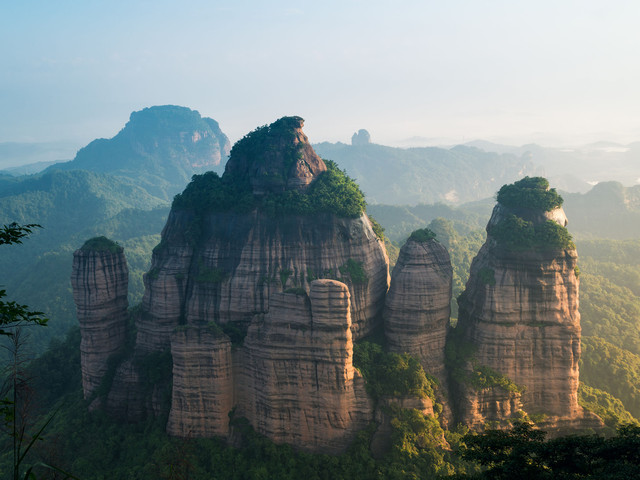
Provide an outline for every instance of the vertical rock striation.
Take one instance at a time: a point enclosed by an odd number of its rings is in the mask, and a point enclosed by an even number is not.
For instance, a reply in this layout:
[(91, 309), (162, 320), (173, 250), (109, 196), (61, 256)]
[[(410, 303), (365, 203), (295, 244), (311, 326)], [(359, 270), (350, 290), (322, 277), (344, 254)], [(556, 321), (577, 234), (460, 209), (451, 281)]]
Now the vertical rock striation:
[(344, 451), (359, 430), (365, 427), (372, 418), (373, 409), (364, 387), (364, 380), (352, 365), (353, 351), (350, 311), (350, 295), (346, 284), (331, 280), (317, 280), (312, 282), (309, 296), (290, 293), (277, 293), (272, 295), (270, 312), (261, 319), (251, 324), (244, 345), (243, 379), (240, 384), (241, 400), (238, 411), (240, 415), (247, 417), (256, 430), (278, 443), (287, 443), (309, 450), (335, 453)]
[(386, 297), (384, 314), (385, 334), (391, 351), (399, 353), (405, 352), (419, 359), (426, 372), (435, 376), (444, 386), (445, 376), (445, 346), (450, 316), (450, 307), (452, 287), (452, 268), (448, 252), (444, 246), (432, 238), (420, 240), (418, 236), (412, 235), (402, 248), (392, 275), (389, 291)]
[(186, 327), (179, 329), (172, 335), (171, 350), (173, 361), (173, 388), (171, 406), (167, 427), (167, 434), (182, 437), (198, 437), (227, 436), (229, 432), (229, 413), (234, 406), (231, 343), (228, 337), (215, 325), (200, 327)]
[[(469, 281), (459, 302), (460, 310), (455, 338), (458, 368), (453, 374), (457, 380), (459, 420), (469, 425), (482, 426), (487, 421), (504, 421), (518, 412), (520, 401), (527, 414), (545, 414), (548, 426), (599, 426), (597, 417), (587, 415), (577, 403), (578, 367), (580, 352), (580, 316), (578, 310), (578, 279), (576, 275), (577, 253), (565, 228), (566, 218), (558, 200), (547, 209), (529, 205), (511, 205), (508, 198), (495, 207), (487, 228), (487, 240), (472, 263)], [(556, 193), (540, 187), (526, 187), (526, 181), (537, 183), (538, 179), (524, 179), (511, 186), (504, 186), (498, 196), (499, 203), (506, 188), (519, 188), (529, 200)]]
[(84, 398), (89, 399), (99, 385), (107, 369), (107, 362), (110, 356), (119, 351), (126, 342), (128, 314), (128, 269), (123, 250), (120, 246), (104, 237), (97, 237), (86, 242), (74, 255), (71, 281), (81, 332), (81, 363)]

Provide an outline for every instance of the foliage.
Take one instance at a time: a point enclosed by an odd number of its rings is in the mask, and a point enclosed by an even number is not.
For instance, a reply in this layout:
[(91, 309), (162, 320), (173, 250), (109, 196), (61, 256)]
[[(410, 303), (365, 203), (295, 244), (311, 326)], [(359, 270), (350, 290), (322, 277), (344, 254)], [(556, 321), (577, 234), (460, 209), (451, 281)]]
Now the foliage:
[[(35, 311), (30, 310), (29, 306), (12, 301), (3, 300), (6, 296), (6, 290), (0, 288), (0, 336), (13, 336), (16, 330), (22, 326), (33, 325), (46, 326), (48, 321), (44, 316), (43, 312)], [(35, 228), (41, 228), (36, 224), (32, 224), (20, 225), (16, 223), (12, 223), (4, 226), (0, 229), (0, 245), (21, 244), (23, 239), (32, 233)]]
[(481, 389), (497, 387), (501, 388), (506, 391), (517, 392), (522, 392), (523, 388), (517, 385), (507, 377), (504, 375), (487, 366), (479, 365), (475, 365), (472, 372), (467, 378), (470, 384), (472, 385), (477, 389)]
[(426, 374), (418, 361), (413, 357), (407, 354), (388, 353), (383, 351), (381, 346), (375, 343), (363, 341), (354, 344), (354, 355), (353, 364), (361, 373), (365, 379), (367, 386), (367, 391), (376, 399), (384, 395), (396, 396), (409, 395), (425, 398), (431, 398), (435, 405), (435, 380)]
[(81, 250), (86, 251), (108, 252), (115, 253), (120, 253), (124, 250), (118, 243), (111, 240), (104, 236), (99, 236), (87, 240), (81, 248)]
[(640, 465), (640, 426), (625, 425), (618, 428), (617, 435), (609, 438), (592, 435), (561, 437), (545, 441), (546, 432), (534, 429), (529, 423), (519, 423), (509, 431), (499, 430), (489, 430), (480, 435), (469, 434), (464, 437), (461, 453), (464, 458), (476, 462), (485, 467), (485, 471), (479, 475), (469, 476), (459, 475), (454, 478), (496, 479), (495, 480), (519, 478), (526, 479), (584, 479), (593, 480), (606, 478), (618, 480), (637, 478), (637, 470)]
[[(0, 290), (0, 335), (10, 337), (8, 344), (2, 346), (9, 351), (11, 361), (6, 367), (6, 377), (2, 390), (3, 397), (0, 401), (0, 415), (3, 421), (2, 429), (6, 433), (11, 445), (12, 460), (10, 468), (14, 480), (25, 479), (36, 479), (33, 469), (37, 466), (63, 474), (65, 478), (75, 478), (57, 467), (41, 462), (30, 462), (28, 457), (36, 442), (42, 438), (43, 433), (53, 418), (53, 414), (37, 428), (36, 432), (28, 433), (32, 425), (29, 418), (32, 399), (32, 390), (29, 384), (29, 378), (24, 369), (24, 358), (20, 350), (24, 347), (23, 331), (22, 327), (36, 325), (45, 326), (48, 320), (44, 318), (42, 312), (32, 312), (27, 305), (21, 305), (15, 302), (1, 300), (5, 295), (5, 290)], [(32, 224), (22, 225), (11, 223), (0, 228), (0, 245), (21, 244), (23, 239), (34, 231), (40, 225)]]
[(369, 220), (371, 224), (372, 228), (378, 239), (379, 239), (384, 242), (385, 241), (385, 237), (384, 233), (385, 229), (370, 215), (368, 215)]
[(482, 267), (478, 272), (478, 277), (481, 283), (486, 285), (490, 285), (492, 286), (496, 284), (495, 275), (495, 271), (488, 267)]
[(340, 272), (343, 276), (348, 275), (354, 285), (362, 284), (365, 285), (368, 283), (368, 277), (363, 267), (363, 262), (354, 260), (349, 258), (345, 264), (339, 268)]
[(228, 273), (224, 270), (217, 267), (209, 268), (200, 263), (198, 275), (194, 278), (196, 282), (206, 283), (217, 284), (224, 282), (228, 277)]
[(621, 401), (626, 409), (636, 418), (640, 418), (640, 356), (634, 354), (597, 337), (590, 337), (582, 336), (582, 353), (580, 365), (580, 378), (586, 385), (606, 392)]
[(541, 209), (544, 211), (550, 211), (563, 205), (563, 198), (557, 193), (555, 189), (549, 189), (549, 183), (545, 178), (539, 177), (527, 177), (508, 185), (501, 187), (497, 195), (497, 201), (507, 207), (515, 207), (537, 209)]
[(638, 422), (624, 407), (623, 403), (618, 399), (606, 392), (589, 386), (581, 382), (578, 389), (578, 403), (584, 408), (596, 414), (604, 421), (607, 426), (615, 428), (619, 425), (624, 424), (633, 423), (638, 424)]
[(535, 224), (520, 217), (513, 215), (508, 215), (498, 223), (488, 228), (488, 233), (497, 241), (500, 246), (512, 251), (526, 251), (530, 250), (543, 251), (569, 249), (574, 249), (575, 245), (572, 240), (571, 236), (566, 228), (561, 226), (552, 220), (548, 220), (540, 224)]
[(418, 242), (426, 242), (436, 238), (436, 234), (428, 228), (424, 228), (413, 231), (409, 237), (409, 239)]
[(257, 208), (271, 216), (276, 216), (288, 214), (313, 215), (320, 213), (332, 213), (344, 218), (357, 218), (364, 212), (366, 205), (363, 194), (353, 180), (340, 170), (334, 162), (326, 159), (327, 168), (305, 192), (293, 190), (254, 197), (248, 184), (240, 182), (230, 176), (225, 175), (221, 178), (214, 171), (199, 175), (195, 175), (182, 193), (175, 196), (172, 208), (193, 210), (197, 213), (234, 211), (240, 213), (245, 213)]

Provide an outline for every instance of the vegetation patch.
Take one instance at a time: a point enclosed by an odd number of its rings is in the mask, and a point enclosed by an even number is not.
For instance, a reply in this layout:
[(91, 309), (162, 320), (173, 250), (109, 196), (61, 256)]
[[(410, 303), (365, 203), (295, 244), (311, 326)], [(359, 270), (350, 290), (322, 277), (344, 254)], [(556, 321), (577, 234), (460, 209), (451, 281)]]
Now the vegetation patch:
[(368, 392), (375, 400), (384, 395), (395, 396), (415, 396), (421, 398), (430, 398), (435, 405), (436, 401), (434, 390), (437, 383), (434, 378), (426, 374), (418, 360), (406, 353), (400, 354), (384, 352), (381, 346), (374, 343), (364, 341), (354, 344), (354, 365), (362, 374), (366, 382)]
[(563, 198), (558, 194), (554, 188), (549, 189), (549, 181), (542, 177), (527, 177), (508, 185), (504, 185), (499, 191), (497, 195), (497, 201), (507, 207), (539, 209), (546, 211), (550, 211), (563, 205)]
[(171, 380), (173, 363), (170, 350), (165, 350), (163, 351), (151, 352), (140, 358), (136, 359), (136, 365), (147, 380), (147, 385), (152, 385)]
[(368, 277), (363, 267), (363, 262), (356, 261), (352, 259), (348, 259), (344, 265), (340, 267), (340, 273), (344, 276), (348, 275), (351, 280), (353, 284), (368, 284)]
[(280, 272), (280, 280), (283, 288), (284, 288), (286, 284), (288, 279), (293, 272), (289, 269), (282, 269)]
[(378, 239), (382, 241), (384, 241), (385, 240), (384, 229), (370, 214), (368, 217), (371, 224), (372, 228)]
[(520, 393), (524, 391), (523, 387), (517, 385), (506, 376), (487, 366), (474, 366), (472, 373), (467, 376), (469, 383), (477, 389), (484, 389), (498, 387), (506, 391)]
[(580, 406), (598, 415), (604, 421), (607, 426), (614, 428), (619, 425), (631, 423), (639, 425), (638, 420), (633, 417), (625, 408), (622, 401), (606, 392), (589, 386), (581, 382), (578, 389), (578, 402)]
[(575, 249), (575, 245), (570, 234), (566, 228), (551, 220), (548, 220), (542, 224), (534, 225), (533, 223), (515, 215), (509, 215), (497, 224), (488, 229), (488, 233), (498, 242), (498, 244), (511, 251), (547, 251), (569, 249)]
[(221, 283), (228, 278), (228, 273), (224, 270), (217, 267), (210, 268), (200, 264), (199, 268), (199, 272), (195, 279), (197, 282), (204, 283), (216, 284)]
[(244, 213), (257, 209), (272, 217), (290, 214), (310, 216), (322, 213), (332, 213), (343, 218), (358, 218), (365, 211), (366, 205), (364, 195), (356, 183), (332, 161), (325, 159), (326, 169), (305, 192), (291, 190), (254, 197), (251, 187), (247, 182), (243, 182), (226, 175), (221, 178), (214, 171), (199, 175), (194, 175), (184, 191), (174, 197), (172, 208), (195, 211), (200, 214), (210, 212), (233, 212)]
[(436, 238), (436, 233), (428, 228), (424, 228), (413, 231), (409, 237), (409, 239), (418, 242), (426, 242)]
[(111, 252), (112, 253), (120, 253), (124, 250), (119, 244), (111, 240), (104, 236), (98, 236), (100, 237), (95, 237), (88, 240), (84, 243), (80, 250), (83, 251)]
[(488, 267), (482, 267), (478, 272), (478, 277), (481, 283), (492, 286), (496, 284), (495, 275), (495, 271)]

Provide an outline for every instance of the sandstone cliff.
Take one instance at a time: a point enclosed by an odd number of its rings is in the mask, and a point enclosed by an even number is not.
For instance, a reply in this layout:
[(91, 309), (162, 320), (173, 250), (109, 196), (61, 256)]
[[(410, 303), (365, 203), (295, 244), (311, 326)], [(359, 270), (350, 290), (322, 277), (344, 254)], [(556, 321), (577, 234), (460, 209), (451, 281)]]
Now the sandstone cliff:
[(233, 366), (230, 340), (215, 324), (202, 327), (185, 327), (177, 330), (172, 337), (171, 348), (173, 363), (173, 382), (171, 408), (166, 431), (171, 435), (183, 437), (210, 437), (215, 436), (226, 437), (229, 432), (229, 413), (234, 407), (233, 384)]
[(426, 372), (435, 376), (443, 385), (446, 379), (444, 362), (446, 337), (449, 325), (452, 284), (452, 268), (448, 252), (444, 246), (432, 238), (412, 235), (402, 248), (392, 275), (389, 291), (386, 297), (384, 314), (385, 334), (391, 351), (400, 353), (405, 352), (419, 359)]
[(240, 386), (242, 400), (239, 405), (238, 414), (247, 417), (256, 430), (279, 443), (284, 442), (312, 451), (343, 452), (359, 430), (365, 427), (373, 417), (372, 404), (365, 391), (363, 377), (352, 367), (353, 349), (350, 312), (350, 295), (346, 284), (331, 280), (316, 280), (311, 283), (310, 294), (278, 293), (272, 295), (270, 312), (261, 319), (251, 324), (245, 342), (243, 381)]
[(122, 349), (125, 343), (128, 317), (128, 270), (122, 247), (103, 237), (97, 237), (86, 242), (74, 255), (71, 281), (81, 332), (81, 364), (84, 399), (90, 398), (100, 383), (107, 369), (107, 362), (110, 356)]
[[(328, 171), (326, 165), (313, 151), (301, 129), (303, 120), (298, 117), (287, 117), (253, 132), (235, 145), (223, 178), (208, 174), (194, 180), (181, 196), (177, 197), (162, 235), (162, 241), (154, 251), (151, 271), (146, 275), (142, 314), (138, 323), (138, 350), (148, 352), (169, 348), (171, 332), (180, 324), (200, 325), (213, 321), (219, 324), (236, 323), (245, 330), (254, 315), (268, 312), (270, 294), (292, 288), (309, 289), (310, 282), (319, 278), (337, 279), (348, 285), (351, 295), (352, 331), (358, 338), (371, 332), (379, 323), (389, 280), (388, 261), (384, 247), (363, 210), (364, 200), (356, 185), (334, 168)], [(308, 195), (300, 192), (311, 185), (312, 180), (323, 182), (326, 177), (332, 179)], [(319, 211), (314, 202), (322, 204)]]
[[(596, 417), (587, 415), (577, 403), (578, 365), (580, 354), (580, 316), (578, 310), (578, 279), (576, 273), (577, 253), (565, 229), (566, 217), (554, 196), (548, 209), (527, 205), (511, 205), (510, 197), (495, 207), (487, 228), (487, 240), (472, 263), (470, 277), (465, 291), (459, 300), (460, 310), (458, 324), (454, 335), (456, 371), (452, 372), (456, 381), (458, 421), (474, 426), (482, 426), (488, 421), (503, 421), (517, 414), (520, 402), (527, 413), (545, 417), (548, 426), (560, 425), (591, 426), (600, 424)], [(538, 186), (525, 188), (527, 178), (513, 185), (524, 190), (523, 194), (546, 196), (549, 190)]]

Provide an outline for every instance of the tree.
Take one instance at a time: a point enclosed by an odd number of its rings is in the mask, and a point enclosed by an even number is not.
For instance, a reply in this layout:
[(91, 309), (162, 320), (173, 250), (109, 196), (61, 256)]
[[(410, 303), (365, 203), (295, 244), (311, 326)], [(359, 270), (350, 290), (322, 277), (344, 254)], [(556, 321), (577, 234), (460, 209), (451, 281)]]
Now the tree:
[[(9, 374), (6, 388), (2, 389), (5, 395), (0, 401), (0, 413), (5, 427), (12, 438), (13, 450), (13, 480), (23, 480), (37, 479), (32, 470), (38, 465), (51, 471), (63, 474), (65, 478), (76, 478), (56, 467), (39, 462), (28, 467), (24, 466), (27, 455), (53, 418), (49, 418), (34, 435), (29, 436), (27, 432), (27, 412), (30, 401), (30, 390), (27, 379), (21, 366), (23, 362), (19, 353), (19, 349), (23, 342), (21, 333), (22, 327), (30, 325), (46, 326), (48, 321), (43, 312), (33, 311), (27, 306), (12, 301), (4, 300), (7, 292), (3, 288), (0, 292), (0, 336), (9, 337), (10, 341), (6, 347), (12, 355), (13, 360), (9, 366)], [(35, 228), (42, 228), (37, 224), (20, 225), (14, 222), (8, 225), (4, 224), (0, 230), (0, 245), (21, 244), (23, 239), (32, 233)]]
[[(4, 300), (6, 296), (6, 290), (0, 288), (0, 335), (9, 336), (14, 335), (16, 329), (25, 325), (36, 325), (45, 326), (49, 320), (44, 317), (43, 312), (31, 311), (27, 305), (18, 304), (17, 302)], [(8, 225), (4, 225), (0, 230), (0, 245), (13, 244), (21, 244), (23, 239), (32, 233), (35, 228), (42, 228), (37, 224), (20, 225), (14, 222)]]

